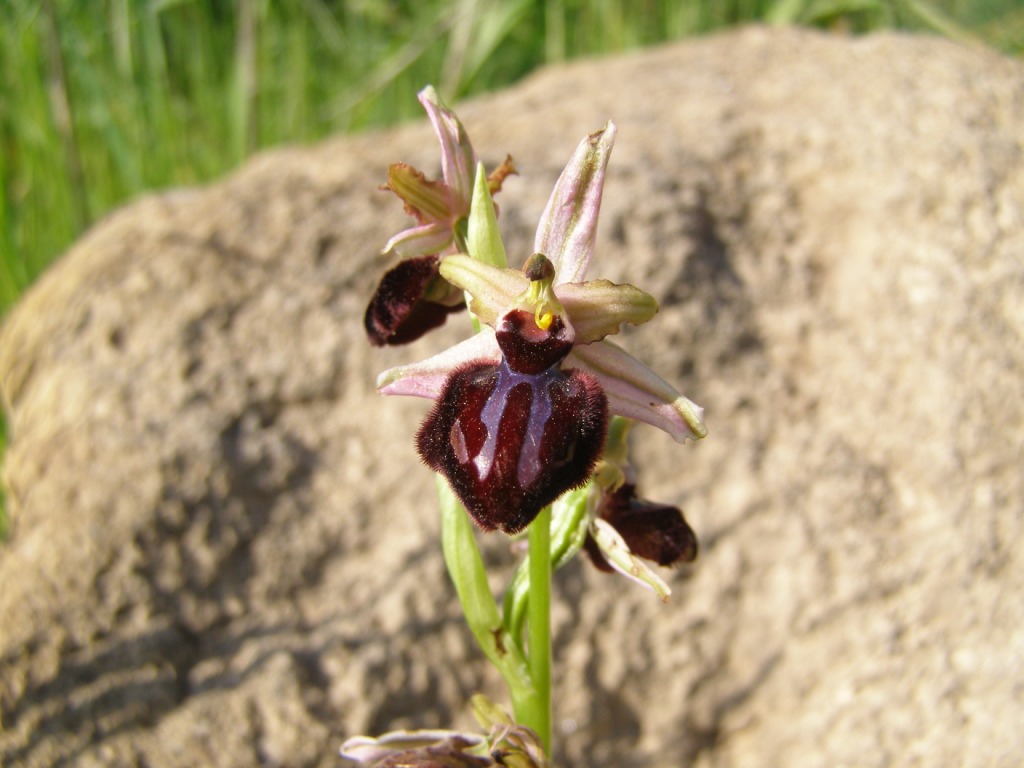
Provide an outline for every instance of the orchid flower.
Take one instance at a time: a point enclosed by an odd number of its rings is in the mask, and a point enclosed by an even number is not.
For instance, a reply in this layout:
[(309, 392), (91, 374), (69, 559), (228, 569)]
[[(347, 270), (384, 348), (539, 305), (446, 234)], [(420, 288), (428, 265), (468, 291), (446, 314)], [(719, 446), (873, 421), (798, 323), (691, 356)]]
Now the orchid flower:
[(588, 500), (589, 520), (583, 547), (595, 567), (604, 572), (617, 572), (650, 589), (664, 601), (672, 593), (667, 584), (644, 560), (668, 567), (696, 560), (698, 547), (696, 535), (687, 522), (681, 510), (673, 506), (649, 501), (638, 497), (636, 472), (628, 459), (627, 437), (634, 423), (629, 419), (615, 418), (611, 423), (601, 462), (595, 470)]
[(548, 761), (537, 734), (529, 728), (517, 723), (500, 707), (482, 694), (475, 694), (471, 701), (474, 716), (484, 732), (441, 730), (394, 731), (375, 738), (363, 736), (350, 738), (341, 746), (340, 755), (370, 768), (484, 768), (488, 766), (512, 768), (548, 768)]
[[(417, 95), (430, 119), (441, 145), (443, 180), (428, 180), (424, 174), (406, 163), (396, 163), (389, 167), (387, 183), (382, 187), (395, 193), (405, 203), (405, 209), (418, 223), (392, 237), (383, 249), (384, 253), (394, 252), (404, 260), (385, 274), (365, 313), (364, 324), (370, 342), (378, 346), (406, 343), (443, 324), (450, 313), (464, 309), (463, 293), (438, 275), (439, 255), (464, 250), (465, 231), (477, 163), (476, 155), (463, 126), (454, 113), (443, 105), (434, 89), (428, 85)], [(516, 172), (509, 156), (487, 179), (491, 193), (497, 192), (508, 175)]]
[(417, 434), (417, 446), (425, 463), (442, 474), (480, 527), (514, 533), (528, 525), (544, 506), (589, 480), (602, 453), (610, 415), (616, 414), (653, 424), (679, 440), (704, 438), (703, 411), (638, 360), (605, 339), (625, 323), (642, 324), (657, 313), (657, 300), (638, 288), (602, 280), (584, 281), (591, 258), (607, 165), (617, 129), (610, 121), (603, 129), (583, 139), (560, 177), (539, 223), (532, 255), (521, 271), (505, 268), (490, 190), (481, 168), (477, 170), (468, 225), (467, 252), (448, 255), (440, 261), (439, 275), (468, 295), (470, 311), (489, 327), (473, 337), (425, 361), (384, 371), (376, 382), (382, 394), (433, 398), (435, 405)]

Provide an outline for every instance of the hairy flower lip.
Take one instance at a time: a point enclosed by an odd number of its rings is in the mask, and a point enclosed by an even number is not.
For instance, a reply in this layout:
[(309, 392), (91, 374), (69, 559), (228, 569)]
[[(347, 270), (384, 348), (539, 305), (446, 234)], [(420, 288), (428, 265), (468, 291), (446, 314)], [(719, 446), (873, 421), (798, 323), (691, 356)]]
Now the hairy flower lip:
[(578, 369), (562, 370), (557, 364), (572, 345), (561, 337), (565, 329), (558, 323), (552, 326), (546, 340), (529, 339), (523, 332), (534, 320), (522, 312), (497, 332), (505, 354), (497, 364), (474, 360), (457, 368), (446, 378), (432, 410), (418, 431), (416, 441), (420, 456), (429, 467), (443, 474), (454, 492), (482, 529), (515, 534), (531, 522), (541, 510), (568, 490), (587, 483), (603, 448), (608, 419), (607, 400), (596, 378)]
[(407, 344), (445, 323), (448, 314), (465, 308), (464, 297), (438, 274), (439, 258), (429, 255), (404, 260), (384, 274), (364, 314), (364, 329), (370, 342), (375, 346)]
[[(703, 421), (703, 409), (680, 394), (644, 364), (607, 340), (598, 343), (574, 347), (563, 363), (562, 368), (581, 368), (597, 378), (608, 398), (610, 412), (647, 423), (666, 432), (679, 442), (689, 439), (701, 439), (708, 433)], [(477, 360), (497, 362), (501, 355), (493, 330), (485, 328), (482, 332), (426, 360), (389, 369), (378, 375), (377, 386), (381, 394), (414, 396), (434, 399), (438, 397), (448, 376), (456, 367)]]

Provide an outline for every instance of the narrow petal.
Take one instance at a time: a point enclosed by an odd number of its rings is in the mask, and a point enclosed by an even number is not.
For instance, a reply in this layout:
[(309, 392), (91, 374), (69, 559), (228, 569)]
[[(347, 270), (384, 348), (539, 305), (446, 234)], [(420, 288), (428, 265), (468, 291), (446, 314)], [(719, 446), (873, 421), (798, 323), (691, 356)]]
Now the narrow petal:
[(601, 201), (606, 169), (614, 141), (616, 128), (610, 120), (603, 129), (588, 136), (579, 144), (572, 158), (558, 180), (543, 214), (536, 234), (534, 251), (547, 256), (555, 264), (558, 283), (580, 282), (584, 278), (592, 253)]
[(662, 578), (641, 559), (631, 552), (626, 541), (612, 525), (603, 519), (593, 519), (590, 530), (591, 539), (606, 563), (615, 570), (636, 582), (652, 590), (663, 602), (667, 602), (672, 591)]
[(590, 344), (576, 346), (564, 365), (578, 367), (597, 376), (608, 397), (611, 412), (647, 423), (662, 429), (680, 443), (687, 438), (700, 439), (706, 436), (707, 430), (703, 422), (703, 409), (680, 394), (644, 364), (609, 341), (603, 341)]
[(452, 221), (454, 207), (452, 197), (452, 192), (444, 182), (428, 180), (422, 172), (405, 163), (395, 163), (388, 167), (388, 180), (384, 188), (393, 191), (404, 203), (408, 214), (414, 217), (421, 223)]
[(605, 279), (581, 283), (562, 283), (557, 286), (556, 293), (576, 331), (576, 344), (587, 344), (602, 339), (608, 335), (618, 333), (623, 323), (638, 325), (649, 321), (658, 312), (658, 305), (653, 296), (629, 284), (615, 284)]
[(483, 361), (496, 364), (501, 355), (493, 330), (485, 328), (482, 332), (428, 359), (412, 364), (394, 367), (383, 372), (377, 378), (376, 385), (381, 394), (414, 396), (436, 399), (442, 390), (447, 379), (453, 370), (472, 361)]
[(465, 129), (453, 111), (444, 106), (438, 94), (432, 86), (427, 86), (419, 93), (418, 98), (425, 109), (439, 139), (442, 155), (442, 168), (444, 180), (454, 193), (456, 199), (468, 208), (476, 165), (476, 156)]
[(514, 305), (518, 297), (525, 293), (530, 284), (529, 279), (519, 271), (510, 269), (500, 269), (484, 262), (461, 254), (454, 254), (443, 259), (440, 268), (441, 275), (450, 282), (471, 294), (470, 310), (483, 322), (493, 326), (499, 317)]
[(382, 253), (394, 253), (403, 259), (444, 252), (453, 241), (451, 228), (446, 224), (431, 223), (404, 230), (391, 238), (383, 248)]

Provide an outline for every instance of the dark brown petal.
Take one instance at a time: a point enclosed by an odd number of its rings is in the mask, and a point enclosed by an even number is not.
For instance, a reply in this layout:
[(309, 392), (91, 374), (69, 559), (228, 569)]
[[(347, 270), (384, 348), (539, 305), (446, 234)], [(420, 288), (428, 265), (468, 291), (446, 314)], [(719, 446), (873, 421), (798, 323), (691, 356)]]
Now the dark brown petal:
[[(625, 484), (614, 492), (605, 494), (602, 507), (599, 513), (623, 538), (634, 555), (664, 566), (693, 561), (697, 557), (698, 545), (695, 534), (678, 508), (637, 498), (634, 484)], [(595, 566), (604, 571), (612, 570), (595, 543), (589, 535), (584, 547)]]
[(608, 421), (607, 401), (597, 379), (576, 369), (563, 372), (555, 366), (537, 374), (515, 373), (503, 359), (499, 364), (471, 363), (453, 371), (417, 436), (417, 446), (425, 464), (444, 475), (459, 498), (482, 529), (516, 533), (528, 525), (540, 511), (566, 491), (586, 483), (602, 450)]
[(445, 282), (438, 272), (440, 260), (436, 255), (428, 255), (403, 261), (385, 274), (367, 308), (364, 318), (364, 326), (370, 342), (376, 346), (405, 344), (444, 324), (448, 314), (465, 307), (464, 301), (451, 306), (427, 299), (426, 296), (436, 293), (447, 294), (442, 285), (438, 291), (437, 281)]

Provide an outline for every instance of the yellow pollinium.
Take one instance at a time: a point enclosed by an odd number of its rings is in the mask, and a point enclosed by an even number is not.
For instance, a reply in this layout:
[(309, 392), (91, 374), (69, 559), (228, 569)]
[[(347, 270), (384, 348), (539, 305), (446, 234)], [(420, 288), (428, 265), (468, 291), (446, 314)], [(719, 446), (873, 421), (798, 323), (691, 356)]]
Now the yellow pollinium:
[(535, 313), (535, 324), (542, 330), (548, 330), (554, 318), (554, 314), (550, 312), (542, 312), (539, 308)]
[(545, 331), (549, 329), (556, 315), (564, 314), (564, 310), (554, 293), (553, 286), (555, 273), (553, 264), (542, 254), (536, 253), (529, 258), (523, 268), (523, 272), (530, 280), (529, 289), (519, 298), (522, 304), (533, 309), (535, 323), (538, 328)]

